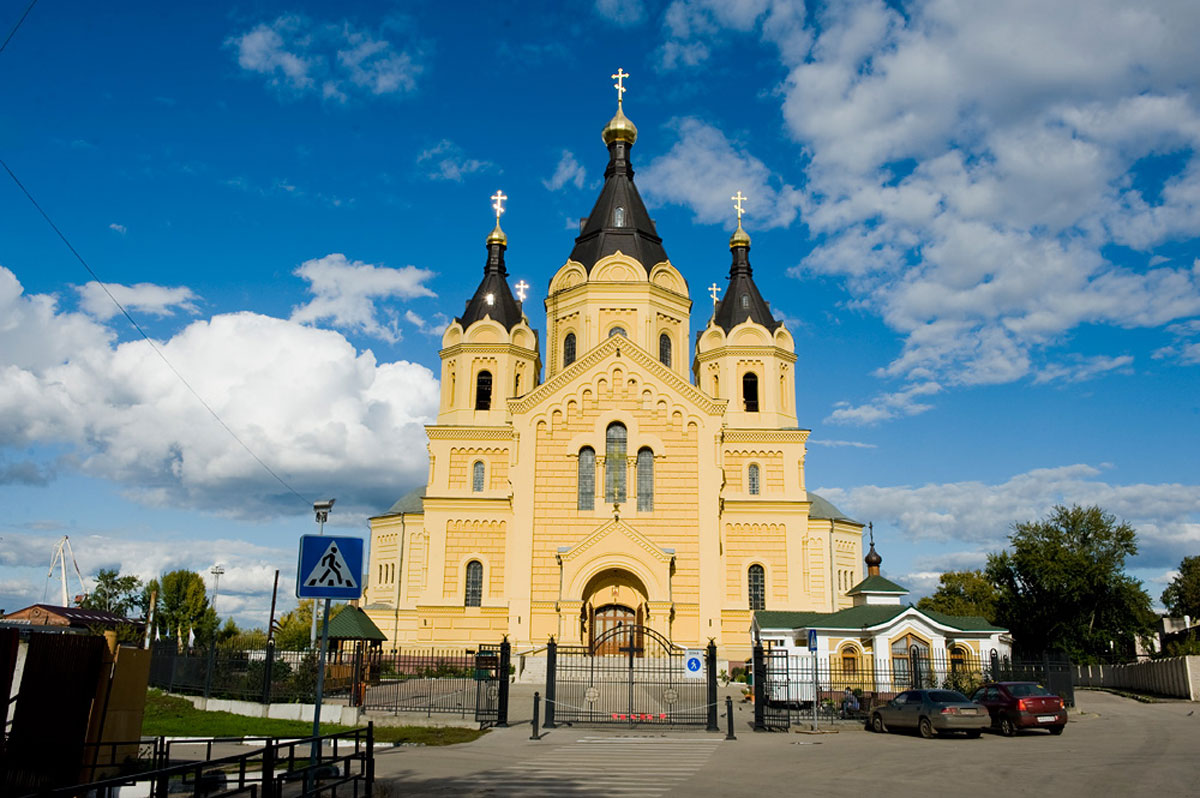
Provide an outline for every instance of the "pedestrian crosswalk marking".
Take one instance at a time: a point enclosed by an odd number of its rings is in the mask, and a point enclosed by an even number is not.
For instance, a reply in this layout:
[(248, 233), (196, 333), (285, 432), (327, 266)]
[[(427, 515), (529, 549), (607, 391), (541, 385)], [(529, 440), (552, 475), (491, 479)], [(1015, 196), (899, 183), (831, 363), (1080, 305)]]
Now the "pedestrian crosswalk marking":
[(307, 587), (323, 587), (354, 588), (358, 587), (357, 579), (343, 557), (336, 541), (331, 541), (325, 551), (303, 582)]

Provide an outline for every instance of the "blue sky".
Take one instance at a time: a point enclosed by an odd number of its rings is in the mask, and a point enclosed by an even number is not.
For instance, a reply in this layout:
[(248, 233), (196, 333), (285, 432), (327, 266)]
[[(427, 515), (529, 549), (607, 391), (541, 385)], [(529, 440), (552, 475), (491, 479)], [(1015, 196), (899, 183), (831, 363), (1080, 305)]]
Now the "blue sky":
[[(595, 198), (607, 157), (598, 134), (614, 110), (616, 67), (630, 72), (625, 109), (640, 130), (632, 161), (670, 258), (690, 282), (695, 330), (711, 308), (704, 287), (727, 276), (732, 193), (745, 192), (756, 281), (797, 338), (799, 423), (811, 429), (808, 483), (856, 518), (874, 523), (886, 574), (922, 595), (944, 569), (978, 567), (1017, 521), (1040, 518), (1057, 502), (1097, 503), (1138, 527), (1142, 551), (1131, 568), (1156, 598), (1182, 557), (1200, 552), (1200, 157), (1199, 8), (1189, 2), (813, 3), (764, 0), (515, 4), (362, 3), (126, 4), (39, 1), (1, 56), (0, 155), (191, 386), (299, 498), (260, 467), (153, 353), (5, 174), (0, 187), (0, 607), (58, 599), (45, 577), (54, 543), (68, 533), (86, 577), (107, 566), (149, 577), (171, 568), (225, 566), (218, 611), (263, 625), (275, 567), (291, 595), (297, 536), (313, 531), (311, 500), (335, 495), (334, 530), (365, 535), (366, 519), (424, 480), (424, 428), (436, 411), (439, 330), (460, 311), (481, 275), (494, 191), (507, 193), (508, 270), (533, 286), (525, 311), (544, 328), (543, 293)], [(0, 3), (0, 33), (6, 35), (28, 4)]]

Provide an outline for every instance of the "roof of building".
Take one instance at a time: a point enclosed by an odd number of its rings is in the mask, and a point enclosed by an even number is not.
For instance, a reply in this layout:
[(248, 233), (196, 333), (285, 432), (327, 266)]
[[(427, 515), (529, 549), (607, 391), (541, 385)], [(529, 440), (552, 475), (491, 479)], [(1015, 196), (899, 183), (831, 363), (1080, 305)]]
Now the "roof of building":
[(487, 244), (488, 256), (485, 265), (484, 276), (474, 294), (468, 302), (462, 316), (457, 319), (464, 329), (488, 316), (510, 330), (523, 319), (523, 313), (519, 304), (513, 296), (507, 282), (508, 275), (504, 261), (505, 241), (494, 235), (489, 236)]
[(773, 332), (783, 323), (775, 319), (753, 280), (749, 257), (749, 240), (747, 236), (743, 242), (731, 247), (732, 261), (729, 277), (729, 284), (723, 296), (714, 309), (712, 322), (728, 333), (736, 326), (749, 320), (758, 324)]
[[(589, 272), (599, 260), (619, 251), (639, 261), (648, 273), (653, 266), (669, 259), (633, 179), (634, 171), (628, 154), (633, 142), (618, 138), (608, 143), (610, 158), (604, 175), (605, 181), (595, 205), (585, 221), (569, 259), (579, 262)], [(623, 211), (618, 219), (617, 209)]]
[(804, 628), (827, 629), (859, 629), (880, 626), (910, 610), (923, 615), (936, 623), (963, 631), (981, 632), (1006, 630), (979, 617), (967, 616), (955, 616), (898, 605), (861, 605), (831, 613), (780, 611), (755, 611), (754, 616), (760, 629), (793, 629)]
[(361, 608), (353, 606), (347, 606), (329, 621), (329, 638), (347, 640), (386, 640), (385, 636)]
[(77, 607), (67, 607), (38, 603), (5, 615), (5, 619), (16, 620), (30, 620), (29, 616), (38, 617), (45, 615), (56, 615), (66, 619), (72, 625), (112, 625), (138, 623), (133, 620), (111, 612)]
[(812, 491), (807, 491), (807, 499), (811, 504), (809, 511), (809, 519), (836, 520), (844, 521), (862, 526), (863, 525), (843, 513), (830, 502)]
[(409, 514), (423, 514), (423, 502), (426, 486), (423, 486), (410, 492), (396, 501), (383, 515), (394, 515), (402, 513)]
[(867, 593), (898, 593), (902, 594), (909, 593), (907, 589), (891, 581), (880, 575), (871, 575), (850, 589), (846, 595), (855, 595)]

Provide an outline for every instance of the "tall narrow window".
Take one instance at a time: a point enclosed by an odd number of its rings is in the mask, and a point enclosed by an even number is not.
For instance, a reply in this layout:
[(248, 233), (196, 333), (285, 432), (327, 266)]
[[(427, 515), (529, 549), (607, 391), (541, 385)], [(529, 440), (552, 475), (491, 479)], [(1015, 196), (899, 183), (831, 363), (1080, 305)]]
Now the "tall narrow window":
[(492, 376), (489, 371), (483, 370), (477, 374), (475, 410), (490, 410), (492, 389)]
[(571, 365), (576, 360), (576, 337), (574, 333), (568, 333), (564, 339), (563, 348), (563, 367)]
[(627, 432), (626, 427), (617, 421), (608, 426), (606, 433), (606, 480), (605, 491), (606, 503), (622, 502), (626, 501), (626, 466)]
[(760, 565), (756, 564), (749, 567), (748, 572), (748, 588), (749, 610), (765, 610), (765, 573), (764, 568)]
[(468, 607), (481, 607), (483, 579), (483, 566), (478, 560), (472, 560), (466, 565), (465, 598), (464, 604)]
[(637, 510), (642, 511), (653, 511), (654, 491), (654, 456), (652, 450), (648, 448), (642, 448), (638, 451), (637, 460)]
[(595, 451), (590, 447), (585, 447), (580, 450), (578, 466), (578, 486), (577, 509), (590, 511), (594, 509), (595, 491)]
[(758, 382), (757, 375), (752, 372), (748, 372), (743, 377), (742, 384), (744, 407), (745, 412), (758, 412), (759, 408), (758, 391)]
[(742, 309), (749, 309), (750, 305), (750, 299), (747, 293), (740, 296), (741, 305)]
[(520, 396), (521, 394), (520, 387), (521, 389), (521, 374), (517, 373), (514, 378), (514, 387), (513, 396)]
[(752, 495), (760, 495), (760, 469), (758, 464), (751, 463), (748, 468), (748, 492)]
[(622, 206), (618, 206), (614, 209), (613, 222), (614, 227), (625, 227), (625, 210)]
[(659, 359), (665, 366), (670, 367), (672, 362), (672, 345), (671, 340), (668, 334), (664, 332), (660, 335), (659, 342)]
[(477, 461), (473, 463), (472, 472), (472, 488), (473, 492), (480, 492), (484, 490), (485, 478), (485, 464), (481, 461)]

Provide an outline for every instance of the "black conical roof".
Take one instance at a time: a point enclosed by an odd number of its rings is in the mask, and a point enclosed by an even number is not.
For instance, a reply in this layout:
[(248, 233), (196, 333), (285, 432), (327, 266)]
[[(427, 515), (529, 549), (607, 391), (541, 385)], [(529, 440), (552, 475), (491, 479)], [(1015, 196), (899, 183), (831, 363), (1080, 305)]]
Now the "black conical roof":
[(507, 282), (508, 276), (504, 260), (505, 243), (493, 237), (488, 240), (488, 256), (483, 279), (472, 297), (467, 303), (464, 313), (457, 320), (464, 329), (487, 316), (501, 324), (510, 331), (523, 317), (521, 308), (513, 296)]
[[(637, 259), (648, 272), (654, 265), (668, 259), (659, 237), (633, 180), (634, 171), (628, 156), (632, 143), (621, 138), (608, 144), (610, 159), (605, 172), (605, 182), (599, 197), (576, 242), (569, 258), (582, 264), (589, 273), (597, 261), (618, 251)], [(623, 219), (617, 219), (617, 209), (622, 209)]]
[(728, 287), (725, 294), (714, 309), (713, 322), (729, 333), (733, 328), (749, 319), (765, 327), (773, 333), (782, 323), (775, 319), (754, 282), (748, 255), (749, 245), (739, 245), (732, 246), (732, 260)]

